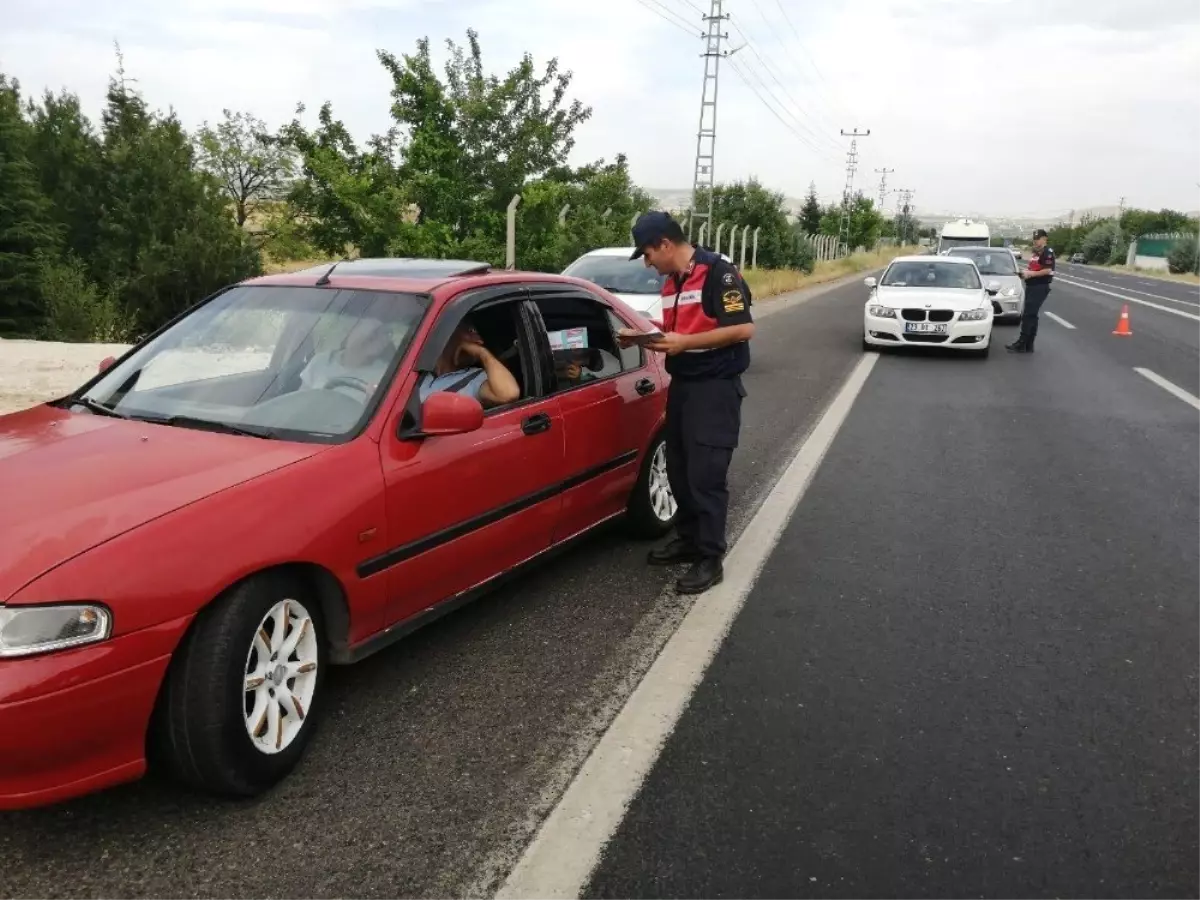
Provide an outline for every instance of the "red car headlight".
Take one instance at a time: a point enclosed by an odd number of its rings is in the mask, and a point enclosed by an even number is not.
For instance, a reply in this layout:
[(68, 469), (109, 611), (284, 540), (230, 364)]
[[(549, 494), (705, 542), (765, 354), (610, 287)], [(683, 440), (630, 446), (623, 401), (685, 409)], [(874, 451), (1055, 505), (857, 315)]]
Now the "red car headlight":
[(112, 633), (112, 614), (107, 608), (94, 604), (57, 604), (41, 606), (17, 607), (0, 607), (0, 659), (42, 654), (106, 640)]

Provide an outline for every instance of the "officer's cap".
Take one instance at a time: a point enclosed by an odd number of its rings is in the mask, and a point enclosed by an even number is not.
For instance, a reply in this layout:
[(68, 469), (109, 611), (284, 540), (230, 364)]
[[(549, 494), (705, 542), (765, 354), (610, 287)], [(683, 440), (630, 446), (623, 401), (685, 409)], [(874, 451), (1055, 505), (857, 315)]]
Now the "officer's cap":
[(664, 211), (653, 210), (642, 214), (635, 222), (632, 231), (634, 251), (630, 258), (632, 260), (640, 258), (647, 247), (656, 245), (666, 238), (679, 243), (684, 239), (682, 228), (670, 214)]

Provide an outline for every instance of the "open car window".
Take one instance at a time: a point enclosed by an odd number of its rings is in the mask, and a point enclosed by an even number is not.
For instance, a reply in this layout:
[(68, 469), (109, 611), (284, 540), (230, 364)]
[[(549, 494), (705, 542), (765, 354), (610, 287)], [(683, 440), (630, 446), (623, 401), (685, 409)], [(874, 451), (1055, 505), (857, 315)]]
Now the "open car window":
[(173, 425), (242, 431), (297, 440), (329, 441), (353, 437), (369, 419), (426, 312), (427, 301), (412, 294), (312, 287), (242, 285), (221, 294), (159, 334), (99, 379), (84, 395), (93, 413), (104, 408), (119, 416)]
[(616, 341), (615, 330), (618, 321), (607, 306), (581, 293), (565, 293), (561, 295), (538, 296), (534, 301), (545, 325), (550, 350), (554, 363), (554, 376), (550, 392), (559, 392), (618, 375), (630, 368), (633, 360), (628, 354), (623, 354)]

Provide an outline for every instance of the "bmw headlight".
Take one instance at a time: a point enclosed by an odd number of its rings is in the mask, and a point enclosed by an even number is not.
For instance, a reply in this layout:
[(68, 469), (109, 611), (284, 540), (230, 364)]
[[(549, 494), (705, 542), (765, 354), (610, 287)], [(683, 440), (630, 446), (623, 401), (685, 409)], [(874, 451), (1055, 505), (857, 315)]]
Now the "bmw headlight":
[(959, 317), (959, 321), (977, 321), (986, 319), (992, 317), (992, 311), (990, 307), (980, 307), (975, 309), (969, 310), (961, 313)]
[(0, 607), (0, 659), (36, 655), (102, 641), (110, 637), (112, 626), (112, 615), (105, 607), (89, 604), (58, 605), (21, 607)]
[(896, 318), (896, 311), (891, 308), (873, 304), (868, 307), (868, 312), (872, 317), (887, 318)]

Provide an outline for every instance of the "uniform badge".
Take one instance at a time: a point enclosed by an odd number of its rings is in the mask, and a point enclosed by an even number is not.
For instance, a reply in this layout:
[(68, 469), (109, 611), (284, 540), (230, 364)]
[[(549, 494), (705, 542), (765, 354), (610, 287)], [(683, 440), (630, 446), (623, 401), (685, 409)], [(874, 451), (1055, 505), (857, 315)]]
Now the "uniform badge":
[(722, 277), (722, 283), (727, 286), (731, 286), (735, 285), (735, 278), (732, 272), (726, 272)]
[(745, 305), (744, 298), (740, 290), (732, 290), (724, 293), (722, 297), (724, 310), (727, 313), (731, 313), (740, 312), (745, 310)]

